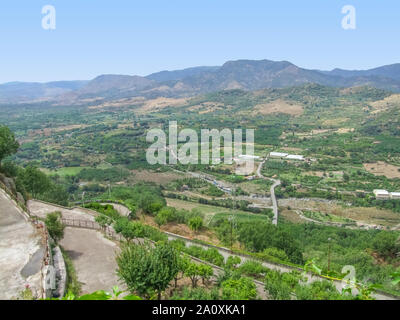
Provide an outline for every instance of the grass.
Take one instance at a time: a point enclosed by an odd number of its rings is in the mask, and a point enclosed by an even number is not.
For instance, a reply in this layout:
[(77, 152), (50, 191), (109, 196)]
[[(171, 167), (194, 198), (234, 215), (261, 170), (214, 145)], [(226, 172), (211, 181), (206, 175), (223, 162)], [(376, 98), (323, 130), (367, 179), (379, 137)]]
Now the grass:
[(88, 168), (86, 167), (64, 167), (56, 170), (55, 171), (47, 169), (42, 169), (44, 172), (50, 175), (56, 175), (56, 174), (62, 177), (64, 177), (68, 175), (70, 176), (74, 176), (80, 173), (83, 169)]
[(64, 248), (60, 246), (60, 247), (64, 260), (66, 266), (67, 276), (66, 292), (71, 292), (76, 296), (80, 295), (81, 291), (81, 284), (78, 280), (75, 268), (71, 259), (68, 254), (64, 249)]
[(305, 211), (304, 214), (307, 217), (318, 221), (325, 222), (344, 223), (350, 224), (355, 224), (355, 221), (351, 219), (338, 216), (331, 214), (318, 212), (310, 211)]
[(214, 217), (215, 218), (218, 214), (219, 217), (234, 215), (240, 219), (243, 217), (247, 217), (251, 219), (255, 217), (259, 217), (261, 219), (268, 219), (267, 216), (248, 213), (244, 211), (238, 210), (234, 210), (227, 208), (209, 205), (196, 203), (177, 199), (166, 198), (168, 206), (175, 207), (173, 208), (180, 209), (191, 210), (195, 208), (204, 214), (205, 220), (208, 225)]
[[(257, 221), (269, 221), (269, 220), (268, 216), (260, 214), (255, 214), (247, 213), (243, 212), (243, 213), (238, 212), (234, 214), (234, 215), (236, 222)], [(215, 214), (209, 222), (210, 224), (213, 219), (222, 219), (222, 218), (226, 219), (233, 215), (232, 214), (231, 212), (223, 212)]]

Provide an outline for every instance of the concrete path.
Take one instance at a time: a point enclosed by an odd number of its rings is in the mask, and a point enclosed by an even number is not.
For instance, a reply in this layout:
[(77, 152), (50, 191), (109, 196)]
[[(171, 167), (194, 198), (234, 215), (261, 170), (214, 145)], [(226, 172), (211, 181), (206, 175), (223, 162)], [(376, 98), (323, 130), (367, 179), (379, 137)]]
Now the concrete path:
[(37, 216), (41, 218), (45, 218), (50, 213), (57, 212), (55, 211), (61, 212), (63, 218), (68, 219), (85, 220), (94, 221), (95, 217), (89, 214), (82, 208), (75, 208), (69, 209), (35, 200), (29, 200), (27, 204), (28, 209), (31, 214)]
[[(113, 286), (118, 285), (121, 289), (116, 273), (117, 265), (115, 259), (116, 254), (119, 249), (118, 245), (114, 242), (106, 239), (100, 231), (79, 228), (65, 227), (64, 237), (59, 243), (66, 251), (71, 258), (77, 273), (78, 281), (82, 283), (82, 294), (90, 293), (99, 290), (105, 290), (110, 292)], [(74, 209), (61, 208), (55, 205), (47, 204), (39, 201), (31, 200), (27, 204), (32, 215), (43, 217), (52, 212), (57, 211), (61, 212), (63, 218), (68, 219), (94, 221), (94, 216), (88, 213), (87, 209), (81, 208), (72, 208)]]
[(2, 189), (0, 189), (0, 299), (16, 299), (25, 288), (28, 284), (35, 296), (40, 297), (41, 291), (41, 269), (46, 247), (42, 243), (42, 236), (38, 231), (27, 219), (21, 211)]
[(119, 248), (117, 244), (105, 238), (101, 232), (93, 230), (76, 228), (66, 227), (64, 237), (60, 243), (70, 257), (74, 265), (78, 277), (78, 281), (82, 283), (82, 294), (90, 293), (99, 290), (104, 290), (112, 293), (112, 287), (117, 285), (121, 288), (118, 277), (116, 274), (117, 265), (115, 258)]

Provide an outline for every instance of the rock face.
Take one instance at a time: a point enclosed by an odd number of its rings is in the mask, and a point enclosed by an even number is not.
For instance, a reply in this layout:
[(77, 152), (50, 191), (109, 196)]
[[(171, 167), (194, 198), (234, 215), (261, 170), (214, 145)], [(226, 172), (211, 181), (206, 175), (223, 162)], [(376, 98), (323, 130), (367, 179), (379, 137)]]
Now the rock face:
[(12, 194), (18, 202), (19, 203), (24, 205), (27, 203), (26, 202), (22, 194), (17, 191), (16, 186), (14, 179), (7, 177), (3, 174), (0, 173), (0, 188), (2, 183), (6, 188), (8, 190), (6, 191)]

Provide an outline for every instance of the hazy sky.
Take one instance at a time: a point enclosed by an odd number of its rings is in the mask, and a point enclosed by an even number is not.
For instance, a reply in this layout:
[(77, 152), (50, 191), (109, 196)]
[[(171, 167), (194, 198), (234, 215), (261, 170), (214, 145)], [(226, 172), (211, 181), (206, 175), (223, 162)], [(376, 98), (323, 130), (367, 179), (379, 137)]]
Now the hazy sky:
[[(17, 81), (38, 81), (88, 79), (106, 73), (145, 75), (154, 72), (203, 65), (220, 65), (229, 60), (244, 59), (258, 59), (287, 60), (306, 68), (331, 69), (336, 67), (352, 69), (362, 69), (400, 62), (400, 0), (394, 0), (248, 0), (244, 1), (228, 0), (79, 0), (0, 0), (0, 82)], [(356, 9), (357, 25), (356, 30), (344, 30), (341, 25), (343, 16), (341, 12), (343, 5), (353, 5)], [(56, 30), (46, 30), (42, 28), (42, 7), (49, 4), (56, 8)]]

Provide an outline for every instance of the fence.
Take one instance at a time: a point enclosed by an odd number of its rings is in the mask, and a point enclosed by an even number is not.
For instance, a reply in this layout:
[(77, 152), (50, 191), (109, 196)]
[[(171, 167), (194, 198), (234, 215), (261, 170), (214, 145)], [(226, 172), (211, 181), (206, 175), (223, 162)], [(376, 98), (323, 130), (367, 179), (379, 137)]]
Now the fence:
[(114, 229), (112, 227), (108, 226), (103, 227), (98, 223), (94, 221), (87, 220), (83, 220), (71, 219), (62, 218), (61, 220), (64, 225), (71, 227), (88, 229), (97, 230), (104, 232), (106, 236), (107, 236), (115, 240), (121, 241), (123, 238), (120, 234), (116, 233)]

